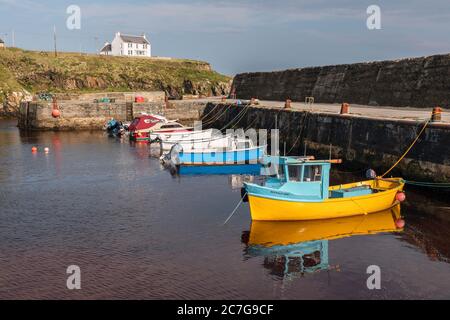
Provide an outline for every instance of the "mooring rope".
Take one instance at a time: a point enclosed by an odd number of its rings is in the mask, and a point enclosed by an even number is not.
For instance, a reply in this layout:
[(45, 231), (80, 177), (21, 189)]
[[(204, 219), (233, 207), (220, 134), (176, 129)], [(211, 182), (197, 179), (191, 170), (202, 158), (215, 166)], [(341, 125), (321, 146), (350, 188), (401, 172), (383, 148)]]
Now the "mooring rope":
[(301, 128), (300, 133), (297, 137), (290, 149), (287, 153), (287, 154), (291, 154), (290, 153), (293, 149), (303, 134), (303, 130), (306, 124), (306, 119), (308, 115), (310, 112), (306, 110), (304, 115), (303, 118), (302, 122), (303, 124)]
[(257, 120), (259, 119), (256, 117), (255, 117), (251, 123), (249, 123), (251, 124), (247, 126), (245, 130), (246, 131), (251, 128), (256, 121)]
[(208, 113), (200, 118), (201, 122), (202, 121), (216, 109), (219, 105), (220, 104), (216, 104)]
[(243, 196), (242, 195), (240, 200), (232, 212), (228, 217), (223, 224), (224, 225), (229, 221), (236, 211), (243, 201), (243, 200), (247, 194), (247, 192), (245, 192), (245, 194)]
[(202, 123), (202, 125), (208, 125), (213, 123), (223, 116), (228, 110), (231, 106), (229, 105), (227, 105), (222, 112), (220, 112), (216, 115), (214, 115), (208, 120)]
[(249, 109), (248, 107), (246, 110), (237, 121), (231, 128), (232, 129), (234, 129), (240, 121), (244, 118), (247, 113)]
[(446, 182), (441, 183), (437, 183), (420, 181), (416, 181), (404, 180), (405, 184), (413, 185), (418, 186), (426, 187), (443, 188), (450, 188), (450, 183), (444, 183)]
[(251, 104), (246, 104), (248, 105), (245, 105), (241, 111), (223, 127), (219, 130), (221, 131), (225, 129), (237, 118), (244, 112), (246, 112), (246, 109), (248, 109), (250, 105)]
[(430, 119), (428, 120), (427, 120), (421, 130), (418, 134), (414, 140), (408, 148), (398, 160), (393, 166), (382, 175), (381, 174), (381, 178), (382, 178), (398, 165), (398, 164), (407, 154), (410, 150), (415, 144), (418, 140), (421, 135), (424, 131), (431, 119)]

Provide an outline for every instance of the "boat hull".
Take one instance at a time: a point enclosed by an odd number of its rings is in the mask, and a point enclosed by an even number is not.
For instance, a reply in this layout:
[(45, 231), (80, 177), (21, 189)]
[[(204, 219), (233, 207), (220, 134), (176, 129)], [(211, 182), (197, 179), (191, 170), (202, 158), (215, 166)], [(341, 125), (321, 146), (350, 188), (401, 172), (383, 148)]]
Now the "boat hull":
[(260, 146), (245, 149), (227, 150), (205, 150), (203, 151), (181, 152), (178, 154), (179, 162), (175, 164), (182, 164), (186, 165), (190, 164), (207, 165), (233, 164), (256, 163), (264, 156), (266, 146)]
[(261, 164), (234, 164), (232, 165), (182, 165), (178, 166), (178, 173), (182, 175), (225, 175), (238, 174), (259, 175), (261, 170)]
[[(390, 208), (397, 203), (395, 198), (397, 193), (402, 190), (404, 185), (400, 179), (387, 181), (383, 180), (373, 180), (360, 182), (366, 184), (373, 184), (372, 187), (384, 188), (385, 190), (367, 195), (345, 198), (331, 198), (320, 201), (299, 201), (276, 199), (249, 193), (248, 197), (251, 215), (252, 220), (267, 221), (285, 221), (308, 220), (338, 218), (378, 212)], [(350, 187), (358, 183), (353, 184), (343, 185), (345, 187)], [(330, 187), (330, 190), (338, 189), (338, 187)]]

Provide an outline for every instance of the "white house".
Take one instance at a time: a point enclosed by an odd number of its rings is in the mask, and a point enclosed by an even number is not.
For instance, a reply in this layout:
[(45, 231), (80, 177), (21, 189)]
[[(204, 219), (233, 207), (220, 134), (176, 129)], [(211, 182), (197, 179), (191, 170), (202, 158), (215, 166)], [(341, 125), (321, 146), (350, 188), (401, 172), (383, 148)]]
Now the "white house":
[(105, 55), (124, 56), (151, 57), (151, 45), (147, 38), (145, 34), (140, 36), (126, 35), (117, 32), (114, 39), (111, 43), (105, 43), (99, 54)]
[(0, 48), (4, 48), (5, 46), (4, 42), (1, 38), (0, 40)]

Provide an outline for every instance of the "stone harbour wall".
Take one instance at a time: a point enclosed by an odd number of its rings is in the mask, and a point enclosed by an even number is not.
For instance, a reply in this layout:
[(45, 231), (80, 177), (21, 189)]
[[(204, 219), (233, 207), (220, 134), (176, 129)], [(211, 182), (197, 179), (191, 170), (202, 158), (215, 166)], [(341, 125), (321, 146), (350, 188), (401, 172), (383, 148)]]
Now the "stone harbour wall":
[(427, 108), (438, 106), (446, 108), (450, 107), (450, 54), (423, 57), (388, 61), (384, 61), (303, 68), (272, 72), (262, 72), (242, 73), (234, 76), (231, 92), (236, 94), (237, 98), (244, 99), (257, 98), (263, 100), (270, 100), (283, 101), (287, 99), (294, 101), (305, 101), (305, 97), (314, 97), (316, 103), (340, 103), (345, 102), (364, 105), (406, 107), (422, 107)]
[(197, 120), (205, 105), (204, 103), (185, 102), (181, 101), (171, 102), (167, 105), (164, 101), (159, 102), (147, 102), (141, 103), (129, 102), (107, 103), (78, 102), (76, 103), (58, 103), (58, 109), (60, 112), (60, 117), (56, 118), (52, 117), (53, 104), (48, 102), (22, 102), (19, 111), (18, 124), (19, 128), (27, 130), (93, 130), (102, 129), (106, 122), (112, 118), (122, 121), (131, 121), (135, 116), (145, 113), (149, 114), (153, 113), (163, 115), (170, 119), (178, 120), (182, 123), (190, 124)]

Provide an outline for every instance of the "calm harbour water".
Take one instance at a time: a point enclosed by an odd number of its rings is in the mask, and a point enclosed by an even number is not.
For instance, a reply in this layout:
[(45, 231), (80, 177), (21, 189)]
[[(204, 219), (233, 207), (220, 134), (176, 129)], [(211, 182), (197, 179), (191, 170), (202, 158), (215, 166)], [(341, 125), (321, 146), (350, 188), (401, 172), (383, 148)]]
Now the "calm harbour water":
[[(331, 299), (450, 298), (450, 202), (429, 200), (426, 195), (416, 192), (407, 192), (408, 199), (402, 210), (406, 223), (404, 232), (384, 232), (373, 235), (361, 235), (321, 241), (320, 245), (326, 245), (326, 265), (313, 272), (300, 272), (297, 258), (286, 262), (281, 254), (276, 259), (271, 252), (252, 250), (247, 241), (259, 235), (255, 225), (251, 227), (248, 204), (241, 205), (229, 222), (223, 227), (224, 221), (240, 199), (240, 189), (233, 189), (228, 176), (189, 176), (174, 178), (161, 167), (157, 158), (149, 158), (147, 146), (109, 138), (101, 132), (46, 132), (20, 133), (13, 121), (0, 121), (0, 298), (25, 299), (29, 298), (98, 299), (118, 298), (125, 299)], [(66, 267), (73, 264), (81, 267), (81, 290), (67, 290), (66, 285)], [(368, 290), (366, 267), (377, 264), (381, 269), (382, 290)], [(323, 225), (316, 224), (310, 228), (327, 233)], [(40, 153), (31, 154), (32, 145), (40, 146)], [(41, 150), (50, 147), (50, 153), (46, 155)]]

